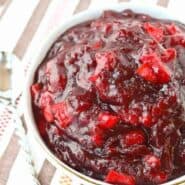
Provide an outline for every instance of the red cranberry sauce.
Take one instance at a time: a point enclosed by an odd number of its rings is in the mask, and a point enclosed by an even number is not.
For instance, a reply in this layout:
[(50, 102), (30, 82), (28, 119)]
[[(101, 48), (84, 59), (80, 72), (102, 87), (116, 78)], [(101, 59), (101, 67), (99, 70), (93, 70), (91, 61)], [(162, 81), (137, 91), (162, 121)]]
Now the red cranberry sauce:
[(185, 28), (181, 23), (154, 19), (147, 15), (137, 14), (128, 10), (119, 13), (111, 11), (105, 11), (100, 18), (78, 25), (68, 30), (57, 39), (36, 72), (34, 83), (31, 88), (34, 116), (41, 135), (48, 146), (57, 157), (73, 168), (87, 175), (113, 184), (126, 185), (152, 185), (159, 184), (185, 174), (185, 95)]

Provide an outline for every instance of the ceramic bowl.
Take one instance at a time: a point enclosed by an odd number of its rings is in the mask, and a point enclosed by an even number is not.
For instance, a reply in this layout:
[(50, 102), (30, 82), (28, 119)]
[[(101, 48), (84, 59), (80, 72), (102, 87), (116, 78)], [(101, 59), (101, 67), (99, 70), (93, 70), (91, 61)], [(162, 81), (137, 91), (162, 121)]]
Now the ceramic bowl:
[[(179, 20), (174, 14), (175, 13), (167, 11), (165, 8), (155, 6), (151, 6), (138, 4), (128, 3), (121, 3), (109, 6), (106, 5), (105, 7), (92, 10), (85, 11), (76, 15), (75, 15), (68, 19), (64, 22), (60, 22), (52, 32), (50, 33), (45, 41), (39, 45), (37, 45), (37, 52), (33, 54), (33, 58), (31, 62), (31, 66), (27, 75), (24, 93), (24, 112), (26, 123), (31, 134), (37, 142), (39, 146), (43, 151), (47, 158), (56, 168), (60, 170), (65, 171), (65, 173), (71, 177), (76, 179), (75, 181), (75, 185), (108, 185), (107, 183), (93, 179), (73, 169), (58, 159), (47, 147), (41, 137), (35, 123), (32, 110), (31, 102), (30, 87), (33, 81), (35, 72), (39, 64), (41, 63), (47, 52), (50, 48), (53, 42), (63, 33), (68, 29), (80, 23), (99, 17), (104, 10), (109, 10), (122, 11), (125, 9), (130, 9), (136, 12), (141, 13), (148, 14), (154, 17), (164, 19)], [(183, 176), (171, 181), (162, 185), (170, 185), (185, 184), (185, 175)]]

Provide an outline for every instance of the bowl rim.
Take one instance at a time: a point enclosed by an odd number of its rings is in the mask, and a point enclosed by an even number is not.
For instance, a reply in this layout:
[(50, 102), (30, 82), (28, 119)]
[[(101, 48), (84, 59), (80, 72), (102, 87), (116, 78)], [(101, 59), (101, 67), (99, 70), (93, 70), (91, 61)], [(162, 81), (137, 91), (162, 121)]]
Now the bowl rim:
[[(35, 51), (31, 63), (32, 63), (29, 68), (28, 71), (25, 82), (23, 94), (23, 103), (25, 120), (28, 130), (46, 154), (46, 158), (56, 167), (63, 168), (69, 173), (80, 178), (86, 182), (96, 185), (109, 185), (103, 181), (97, 180), (85, 175), (70, 167), (66, 164), (58, 159), (50, 150), (46, 145), (42, 139), (37, 129), (32, 111), (31, 100), (30, 87), (33, 81), (35, 71), (44, 58), (47, 52), (56, 39), (63, 33), (70, 28), (76, 25), (86, 21), (99, 17), (104, 10), (110, 10), (121, 11), (125, 9), (130, 9), (136, 12), (141, 13), (148, 14), (154, 17), (159, 18), (174, 20), (179, 20), (177, 16), (172, 12), (171, 12), (165, 8), (154, 5), (146, 5), (139, 3), (126, 2), (127, 3), (115, 3), (108, 5), (103, 6), (105, 7), (97, 7), (97, 9), (90, 9), (77, 14), (67, 19), (62, 23), (57, 26), (49, 33), (47, 39), (41, 42)], [(173, 185), (179, 183), (185, 182), (185, 175), (168, 182), (164, 183), (163, 185)]]

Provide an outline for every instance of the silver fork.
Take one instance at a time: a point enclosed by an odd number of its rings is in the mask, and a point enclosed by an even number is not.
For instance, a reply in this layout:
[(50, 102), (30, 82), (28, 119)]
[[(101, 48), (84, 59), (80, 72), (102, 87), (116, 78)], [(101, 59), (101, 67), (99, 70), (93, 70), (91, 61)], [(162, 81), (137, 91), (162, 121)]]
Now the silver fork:
[[(24, 128), (22, 119), (17, 110), (15, 99), (12, 92), (13, 88), (13, 80), (16, 80), (12, 78), (13, 74), (13, 66), (19, 65), (21, 61), (14, 55), (10, 53), (5, 52), (1, 51), (3, 52), (0, 52), (0, 104), (6, 105), (11, 111), (13, 114), (13, 121), (15, 126), (16, 134), (17, 134), (19, 138), (19, 142), (21, 146), (21, 148), (24, 154), (23, 160), (25, 160), (26, 167), (28, 168), (29, 174), (30, 175), (33, 182), (30, 182), (34, 185), (40, 185), (40, 184), (37, 178), (36, 172), (34, 166), (33, 159), (29, 145), (28, 139), (27, 137), (25, 128)], [(19, 82), (14, 82), (17, 83), (19, 86)]]
[(10, 79), (12, 72), (12, 67), (11, 62), (12, 60), (10, 59), (10, 55), (9, 55), (5, 52), (0, 52), (0, 103), (6, 104), (10, 104), (11, 102), (11, 79)]

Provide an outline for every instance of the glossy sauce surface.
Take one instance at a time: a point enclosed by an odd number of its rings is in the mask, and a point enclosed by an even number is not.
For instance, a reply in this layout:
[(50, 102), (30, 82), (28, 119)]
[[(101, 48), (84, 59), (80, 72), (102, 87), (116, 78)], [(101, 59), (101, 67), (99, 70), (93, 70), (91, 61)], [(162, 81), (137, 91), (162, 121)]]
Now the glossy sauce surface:
[(73, 168), (87, 175), (113, 184), (124, 185), (152, 185), (162, 183), (185, 174), (185, 114), (184, 109), (185, 87), (185, 29), (183, 25), (174, 22), (154, 19), (149, 16), (138, 14), (127, 10), (119, 13), (106, 10), (99, 18), (76, 26), (68, 30), (58, 38), (51, 47), (42, 63), (38, 68), (35, 74), (35, 81), (31, 88), (33, 108), (36, 123), (44, 141), (56, 156)]

